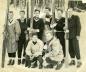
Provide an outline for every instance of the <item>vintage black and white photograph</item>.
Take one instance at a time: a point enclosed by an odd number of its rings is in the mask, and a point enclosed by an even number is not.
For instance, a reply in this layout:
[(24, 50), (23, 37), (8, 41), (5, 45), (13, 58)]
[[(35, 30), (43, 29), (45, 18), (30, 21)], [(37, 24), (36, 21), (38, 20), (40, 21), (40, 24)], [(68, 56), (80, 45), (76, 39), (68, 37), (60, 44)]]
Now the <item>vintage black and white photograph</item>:
[(86, 52), (86, 27), (86, 0), (0, 0), (0, 72), (86, 72), (85, 70), (86, 68), (86, 56), (85, 58)]

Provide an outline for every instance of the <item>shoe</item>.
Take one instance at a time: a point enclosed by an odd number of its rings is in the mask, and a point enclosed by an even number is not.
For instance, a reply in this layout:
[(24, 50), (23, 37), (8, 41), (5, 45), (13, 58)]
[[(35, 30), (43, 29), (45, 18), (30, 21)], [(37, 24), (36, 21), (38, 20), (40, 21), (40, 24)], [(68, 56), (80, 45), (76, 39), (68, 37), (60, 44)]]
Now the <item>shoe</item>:
[(22, 59), (22, 64), (25, 64), (25, 59)]
[(18, 65), (22, 64), (21, 63), (21, 59), (18, 59)]
[(71, 65), (75, 65), (75, 60), (73, 60), (69, 63), (70, 67)]
[(62, 68), (63, 64), (62, 62), (61, 64), (57, 64), (56, 68), (54, 69), (56, 70), (60, 70)]
[(12, 59), (9, 60), (7, 65), (11, 65)]
[(25, 67), (28, 67), (28, 63), (26, 61), (25, 63)]
[(30, 68), (35, 68), (38, 67), (34, 65)]
[(12, 60), (11, 65), (14, 65), (15, 64), (15, 60)]
[(31, 68), (36, 68), (37, 66), (37, 60), (32, 66)]
[(32, 65), (28, 65), (28, 68), (32, 67), (30, 66)]
[(29, 67), (31, 67), (31, 63), (28, 63), (26, 60), (25, 62), (25, 67), (31, 68)]
[(45, 68), (53, 68), (53, 65), (50, 64), (44, 67)]
[(65, 60), (64, 59), (60, 62), (63, 63), (64, 63)]
[(81, 62), (77, 62), (77, 68), (81, 67), (82, 63)]
[(42, 63), (40, 66), (39, 64), (39, 69), (42, 69), (43, 67)]

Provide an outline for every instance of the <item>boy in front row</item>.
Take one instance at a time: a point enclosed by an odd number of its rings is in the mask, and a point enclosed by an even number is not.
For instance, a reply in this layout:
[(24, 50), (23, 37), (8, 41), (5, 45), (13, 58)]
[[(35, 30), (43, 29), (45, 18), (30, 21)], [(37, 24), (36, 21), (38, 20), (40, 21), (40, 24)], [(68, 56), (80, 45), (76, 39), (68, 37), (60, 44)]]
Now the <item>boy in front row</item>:
[(59, 39), (58, 39), (53, 35), (52, 31), (47, 31), (46, 34), (46, 39), (47, 41), (44, 47), (44, 51), (45, 53), (44, 58), (47, 64), (45, 67), (46, 68), (53, 68), (55, 66), (56, 71), (57, 70), (61, 68), (62, 67), (63, 53), (62, 47), (60, 43)]
[[(32, 39), (33, 40), (30, 40), (26, 49), (26, 60), (25, 67), (31, 68), (29, 67), (36, 68), (37, 66), (37, 60), (39, 63), (39, 68), (40, 70), (43, 66), (43, 61), (42, 56), (43, 46), (44, 46), (43, 42), (39, 39), (38, 38), (36, 34), (33, 34)], [(31, 67), (32, 62), (33, 64)]]

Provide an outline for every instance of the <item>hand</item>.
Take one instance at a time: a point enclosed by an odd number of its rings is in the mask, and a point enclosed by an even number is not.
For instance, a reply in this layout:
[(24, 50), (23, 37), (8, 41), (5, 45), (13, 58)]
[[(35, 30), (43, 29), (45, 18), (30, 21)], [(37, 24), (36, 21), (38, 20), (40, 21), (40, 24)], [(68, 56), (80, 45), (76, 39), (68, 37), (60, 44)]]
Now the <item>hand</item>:
[(33, 33), (34, 31), (34, 29), (29, 28), (29, 33)]
[(53, 28), (58, 24), (55, 23), (53, 24), (51, 24), (50, 27)]
[(48, 18), (44, 19), (48, 22), (50, 22), (50, 18)]
[(34, 32), (39, 32), (39, 29), (34, 29)]
[(6, 35), (5, 31), (4, 33), (3, 31), (3, 39), (5, 39)]
[(32, 55), (35, 57), (37, 57), (39, 55), (36, 53)]
[(32, 54), (30, 57), (30, 59), (31, 61), (34, 57)]
[(78, 41), (80, 38), (79, 36), (76, 37)]
[(65, 30), (67, 30), (67, 27), (62, 28)]
[(65, 30), (65, 33), (69, 33), (69, 30)]
[(36, 29), (36, 32), (39, 32), (39, 29)]
[(17, 34), (16, 36), (16, 41), (20, 40), (19, 39), (19, 36)]
[(26, 36), (26, 40), (30, 39), (29, 38), (27, 33)]
[(47, 50), (45, 49), (47, 49), (47, 44), (45, 44), (43, 49)]

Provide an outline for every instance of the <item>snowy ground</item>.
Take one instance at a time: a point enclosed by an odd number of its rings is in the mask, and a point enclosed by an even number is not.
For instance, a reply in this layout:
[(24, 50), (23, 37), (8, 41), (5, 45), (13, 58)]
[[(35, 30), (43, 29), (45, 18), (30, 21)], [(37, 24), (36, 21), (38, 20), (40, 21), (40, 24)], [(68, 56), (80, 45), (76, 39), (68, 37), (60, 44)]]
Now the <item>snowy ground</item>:
[[(86, 12), (82, 12), (84, 13), (78, 13), (78, 14), (80, 17), (82, 28), (80, 40), (80, 45), (81, 55), (82, 59), (81, 59), (83, 64), (82, 64), (81, 68), (78, 68), (77, 70), (76, 66), (69, 67), (65, 67), (65, 65), (63, 65), (63, 66), (60, 71), (59, 69), (58, 72), (81, 72), (86, 72), (85, 70), (86, 66), (86, 55), (85, 57), (86, 53), (86, 38), (85, 40), (86, 36), (86, 23), (85, 25), (86, 21)], [(7, 66), (8, 57), (6, 55), (6, 59), (5, 68), (2, 68), (0, 67), (0, 72), (56, 72), (58, 71), (56, 71), (53, 69), (45, 69), (39, 70), (38, 68), (32, 69), (25, 68), (23, 65), (18, 66), (16, 63), (14, 66)], [(5, 17), (6, 3), (4, 0), (0, 0), (0, 65), (1, 65), (2, 50), (2, 44), (3, 38), (2, 34), (3, 30), (3, 26), (5, 22)]]

